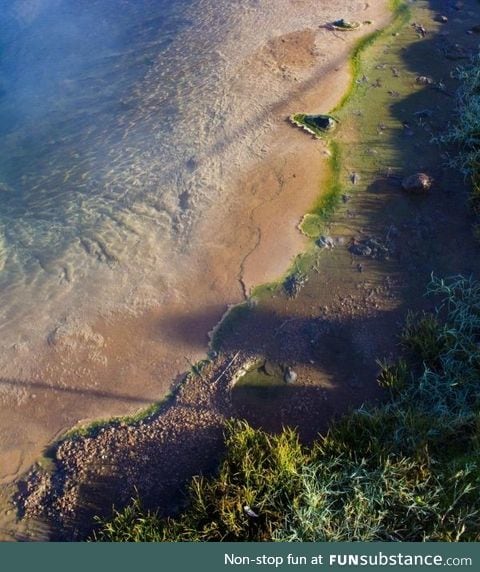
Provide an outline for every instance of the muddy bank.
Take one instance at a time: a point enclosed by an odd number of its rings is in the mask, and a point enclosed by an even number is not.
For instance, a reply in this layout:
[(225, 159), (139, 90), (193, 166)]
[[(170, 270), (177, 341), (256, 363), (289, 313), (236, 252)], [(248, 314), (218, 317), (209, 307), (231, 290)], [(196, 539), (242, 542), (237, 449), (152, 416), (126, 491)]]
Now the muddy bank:
[[(284, 423), (297, 426), (305, 442), (327, 427), (332, 417), (379, 395), (376, 383), (377, 359), (398, 352), (397, 333), (408, 309), (429, 308), (422, 293), (432, 271), (442, 275), (462, 273), (479, 276), (478, 247), (472, 239), (465, 183), (442, 161), (442, 150), (432, 143), (432, 135), (441, 133), (453, 111), (451, 95), (456, 87), (449, 70), (458, 63), (445, 56), (445, 44), (461, 44), (465, 51), (476, 50), (476, 39), (467, 33), (473, 18), (480, 18), (477, 6), (473, 2), (460, 11), (448, 10), (448, 24), (439, 24), (437, 16), (445, 10), (444, 2), (417, 2), (411, 20), (426, 28), (425, 38), (410, 24), (370, 49), (357, 92), (346, 107), (336, 139), (341, 145), (343, 156), (341, 177), (345, 198), (326, 230), (334, 246), (326, 249), (321, 244), (310, 252), (310, 271), (297, 296), (290, 298), (282, 287), (274, 287), (226, 323), (218, 343), (219, 359), (186, 382), (172, 407), (162, 415), (131, 430), (125, 426), (107, 429), (95, 439), (90, 437), (61, 445), (55, 456), (56, 473), (35, 472), (24, 482), (20, 506), (27, 515), (60, 524), (64, 536), (81, 535), (91, 514), (109, 510), (112, 499), (123, 504), (137, 479), (141, 496), (167, 514), (179, 507), (170, 500), (190, 474), (212, 470), (221, 448), (222, 422), (230, 416), (242, 417), (269, 430), (278, 431)], [(290, 365), (299, 378), (289, 393), (274, 392), (260, 403), (254, 387), (243, 387), (241, 395), (230, 390), (233, 373), (244, 361), (255, 357)], [(436, 184), (426, 196), (410, 196), (401, 189), (401, 179), (415, 171), (424, 171), (433, 175)], [(191, 344), (193, 323), (203, 314), (186, 313), (181, 325), (169, 331), (180, 341)], [(356, 244), (382, 244), (386, 250), (351, 251), (352, 238)], [(145, 448), (145, 458), (134, 463), (129, 461)], [(298, 131), (306, 146), (318, 144)], [(94, 482), (108, 481), (108, 495), (101, 485), (91, 487)], [(419, 83), (416, 77), (432, 77), (432, 84)], [(195, 437), (195, 452), (188, 447), (192, 432)], [(123, 487), (123, 475), (127, 474), (130, 491)], [(105, 455), (104, 464), (98, 462), (99, 455)], [(182, 437), (182, 423), (187, 429)]]
[[(226, 167), (231, 174), (225, 199), (212, 205), (194, 230), (189, 251), (176, 254), (174, 261), (176, 279), (167, 274), (156, 290), (148, 291), (150, 301), (158, 295), (162, 303), (146, 311), (139, 307), (128, 313), (111, 313), (90, 324), (68, 320), (53, 331), (38, 352), (33, 367), (17, 367), (26, 348), (18, 345), (15, 362), (3, 372), (1, 380), (0, 451), (1, 483), (12, 482), (41, 454), (47, 445), (78, 422), (130, 413), (162, 398), (188, 366), (206, 353), (209, 332), (223, 314), (228, 304), (239, 302), (253, 285), (278, 277), (306, 243), (296, 226), (317, 195), (324, 167), (322, 161), (325, 149), (319, 141), (313, 145), (284, 121), (297, 108), (311, 107), (325, 112), (336, 103), (348, 85), (349, 77), (345, 62), (353, 42), (374, 27), (382, 26), (389, 16), (384, 3), (379, 0), (367, 6), (362, 2), (351, 2), (328, 9), (314, 28), (275, 39), (254, 54), (248, 64), (251, 81), (257, 77), (267, 84), (270, 78), (277, 88), (282, 84), (289, 96), (272, 107), (261, 109), (260, 124), (264, 125), (259, 141), (249, 142), (248, 133), (238, 133), (238, 144), (261, 149), (255, 160), (245, 164), (239, 159)], [(352, 19), (371, 20), (375, 23), (349, 35), (339, 36), (318, 27), (344, 7), (344, 16)], [(24, 364), (31, 361), (27, 351)]]

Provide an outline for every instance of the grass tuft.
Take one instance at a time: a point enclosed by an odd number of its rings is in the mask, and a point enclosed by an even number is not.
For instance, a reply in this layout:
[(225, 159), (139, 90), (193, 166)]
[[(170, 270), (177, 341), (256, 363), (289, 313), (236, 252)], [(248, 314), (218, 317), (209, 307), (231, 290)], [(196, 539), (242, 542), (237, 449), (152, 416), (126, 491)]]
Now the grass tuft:
[[(470, 204), (475, 216), (480, 217), (480, 54), (477, 54), (468, 66), (457, 69), (455, 75), (461, 84), (456, 96), (456, 103), (457, 109), (456, 120), (445, 135), (439, 138), (440, 142), (456, 146), (456, 152), (451, 161), (452, 165), (459, 168), (466, 178), (470, 179), (472, 186), (470, 196)], [(474, 230), (475, 237), (479, 235), (477, 226)]]
[[(478, 461), (480, 450), (480, 284), (464, 277), (455, 277), (448, 280), (432, 279), (427, 291), (438, 299), (438, 309), (432, 314), (409, 315), (400, 341), (407, 351), (404, 359), (381, 368), (380, 381), (391, 390), (387, 401), (382, 406), (365, 406), (334, 424), (326, 436), (318, 438), (311, 447), (303, 449), (294, 430), (286, 429), (277, 437), (252, 428), (243, 422), (233, 421), (228, 424), (226, 438), (227, 452), (216, 477), (194, 477), (189, 490), (190, 506), (175, 519), (161, 519), (156, 513), (145, 511), (138, 500), (108, 521), (103, 521), (95, 540), (112, 541), (419, 541), (480, 541), (480, 467)], [(253, 517), (245, 513), (246, 504), (259, 516)]]

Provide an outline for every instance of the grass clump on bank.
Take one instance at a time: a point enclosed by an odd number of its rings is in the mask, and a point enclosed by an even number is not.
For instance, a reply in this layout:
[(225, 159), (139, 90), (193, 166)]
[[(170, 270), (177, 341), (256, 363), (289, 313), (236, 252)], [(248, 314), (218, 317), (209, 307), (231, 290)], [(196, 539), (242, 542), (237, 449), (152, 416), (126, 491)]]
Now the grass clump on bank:
[[(289, 429), (274, 437), (238, 421), (228, 424), (226, 441), (227, 453), (217, 475), (213, 478), (195, 477), (189, 488), (190, 506), (176, 519), (161, 519), (156, 513), (143, 510), (139, 501), (116, 513), (111, 521), (101, 523), (96, 539), (102, 541), (469, 541), (480, 541), (480, 470), (478, 459), (480, 442), (480, 284), (460, 277), (446, 281), (433, 279), (427, 291), (439, 299), (439, 307), (433, 314), (409, 315), (401, 340), (405, 356), (399, 361), (382, 367), (380, 382), (388, 389), (389, 397), (382, 406), (366, 406), (346, 416), (308, 448), (302, 447), (295, 432)], [(248, 515), (248, 506), (256, 516)]]
[[(463, 174), (472, 181), (471, 206), (480, 223), (480, 53), (473, 58), (469, 66), (457, 70), (456, 75), (461, 84), (457, 94), (457, 120), (448, 133), (440, 139), (444, 143), (452, 143), (458, 146), (458, 153), (453, 162), (460, 167)], [(477, 225), (477, 233), (480, 239), (480, 229)]]

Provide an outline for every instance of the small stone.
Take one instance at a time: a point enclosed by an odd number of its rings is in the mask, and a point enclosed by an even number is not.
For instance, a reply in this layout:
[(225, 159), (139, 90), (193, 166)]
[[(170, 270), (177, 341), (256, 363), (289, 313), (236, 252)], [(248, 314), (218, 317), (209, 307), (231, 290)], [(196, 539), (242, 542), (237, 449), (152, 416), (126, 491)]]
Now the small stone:
[(413, 23), (412, 26), (415, 30), (417, 34), (418, 34), (423, 38), (427, 35), (427, 31), (425, 27), (422, 25), (415, 23)]
[(350, 176), (350, 179), (353, 185), (355, 185), (359, 182), (360, 178), (360, 177), (357, 172), (352, 172)]
[(352, 244), (349, 249), (352, 254), (359, 256), (370, 256), (372, 253), (372, 249), (367, 245), (363, 243), (355, 243), (357, 244)]
[(270, 376), (274, 376), (277, 372), (276, 371), (275, 364), (272, 362), (268, 360), (266, 360), (264, 364), (263, 368), (266, 374)]
[(417, 84), (422, 85), (431, 85), (434, 83), (433, 79), (427, 76), (417, 76), (416, 81)]
[(403, 179), (402, 183), (402, 187), (405, 191), (410, 192), (416, 194), (422, 194), (427, 192), (431, 189), (433, 182), (433, 178), (428, 175), (424, 173), (417, 173), (407, 177)]
[(444, 15), (439, 15), (435, 17), (435, 21), (442, 23), (448, 23), (448, 17)]
[(329, 236), (321, 236), (317, 241), (317, 245), (322, 248), (334, 248), (335, 244), (335, 242), (333, 238)]
[(285, 382), (288, 384), (292, 384), (296, 382), (298, 378), (297, 374), (291, 367), (287, 367), (285, 371), (284, 378)]
[(251, 518), (257, 518), (260, 516), (252, 510), (250, 506), (246, 505), (243, 508), (245, 514)]

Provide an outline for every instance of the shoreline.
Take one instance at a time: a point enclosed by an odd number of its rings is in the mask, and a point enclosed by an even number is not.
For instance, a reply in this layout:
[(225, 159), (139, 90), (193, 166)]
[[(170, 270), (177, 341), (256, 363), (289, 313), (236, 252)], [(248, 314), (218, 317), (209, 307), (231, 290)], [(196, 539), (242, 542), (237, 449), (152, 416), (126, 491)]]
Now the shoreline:
[[(445, 76), (445, 61), (437, 57), (436, 44), (448, 29), (472, 48), (474, 41), (465, 37), (465, 12), (443, 30), (434, 17), (439, 4), (423, 2), (415, 7), (415, 17), (430, 30), (426, 41), (419, 41), (412, 26), (404, 26), (398, 39), (387, 37), (372, 48), (363, 64), (372, 83), (359, 87), (343, 115), (344, 124), (337, 138), (342, 148), (342, 170), (338, 177), (349, 196), (348, 205), (338, 208), (327, 227), (337, 246), (326, 252), (317, 247), (308, 281), (296, 299), (286, 297), (279, 284), (259, 297), (258, 307), (252, 306), (235, 320), (233, 331), (223, 333), (219, 358), (213, 363), (199, 363), (173, 397), (175, 401), (163, 414), (130, 426), (121, 422), (62, 444), (55, 449), (56, 474), (34, 470), (21, 485), (21, 506), (29, 516), (46, 517), (61, 527), (64, 535), (76, 534), (75, 521), (86, 526), (86, 507), (103, 514), (91, 501), (103, 501), (103, 506), (125, 502), (125, 471), (129, 483), (139, 486), (139, 495), (151, 506), (176, 513), (181, 506), (170, 506), (192, 474), (209, 474), (223, 447), (222, 427), (227, 417), (245, 418), (252, 426), (280, 432), (282, 424), (297, 425), (304, 443), (329, 425), (333, 418), (366, 401), (378, 398), (376, 358), (398, 356), (398, 328), (407, 310), (433, 310), (423, 299), (425, 281), (433, 270), (439, 276), (454, 272), (480, 274), (477, 251), (467, 224), (467, 206), (457, 199), (464, 189), (456, 173), (438, 164), (439, 149), (431, 143), (431, 135), (444, 128), (445, 93), (419, 86), (415, 79), (427, 70), (437, 82)], [(260, 358), (292, 364), (300, 379), (282, 400), (274, 391), (267, 402), (238, 401), (240, 393), (230, 391), (240, 368)], [(394, 173), (414, 168), (434, 172), (438, 185), (427, 197), (413, 197), (402, 192), (395, 180), (387, 175), (391, 165)], [(395, 226), (394, 236), (390, 243), (391, 254), (387, 260), (350, 255), (347, 237), (387, 240)], [(427, 105), (439, 111), (429, 123), (413, 123), (412, 134), (406, 133), (401, 123)], [(362, 176), (356, 190), (347, 183), (353, 170)], [(456, 84), (450, 77), (446, 86), (452, 93)], [(347, 349), (349, 360), (342, 359)]]
[[(202, 327), (201, 331), (192, 332), (190, 317), (189, 313), (184, 311), (186, 307), (185, 300), (181, 300), (171, 306), (171, 312), (167, 313), (160, 313), (154, 312), (146, 316), (144, 320), (139, 321), (137, 317), (133, 318), (129, 317), (126, 319), (122, 316), (121, 321), (122, 332), (118, 332), (119, 326), (115, 319), (111, 317), (103, 322), (98, 324), (92, 329), (96, 332), (100, 332), (104, 339), (107, 340), (108, 351), (113, 353), (120, 352), (120, 353), (128, 351), (131, 339), (141, 338), (143, 334), (148, 333), (143, 339), (147, 339), (150, 344), (151, 338), (155, 338), (155, 345), (158, 345), (158, 329), (159, 319), (163, 329), (167, 335), (173, 335), (177, 348), (179, 341), (184, 340), (184, 347), (191, 352), (193, 347), (199, 358), (204, 357), (207, 347), (206, 332), (213, 328), (206, 329), (209, 323), (218, 324), (218, 320), (215, 313), (208, 312), (204, 315), (196, 316), (195, 321), (200, 320)], [(332, 94), (333, 90), (329, 89), (333, 85), (339, 94), (339, 100), (344, 91), (341, 90), (339, 77), (343, 76), (342, 82), (344, 80), (347, 86), (350, 81), (350, 75), (348, 71), (349, 60), (347, 59), (341, 68), (336, 67), (331, 70), (330, 84), (323, 78), (318, 86), (313, 82), (307, 95), (304, 92), (300, 101), (302, 107), (306, 105), (315, 105), (313, 102), (317, 100), (323, 101), (318, 90), (315, 94), (315, 90), (320, 86), (324, 93), (329, 92), (329, 96), (333, 98)], [(302, 131), (294, 129), (285, 120), (284, 110), (290, 105), (292, 109), (297, 110), (299, 104), (292, 100), (277, 109), (278, 120), (282, 122), (279, 128), (283, 130), (286, 138), (291, 142), (291, 146), (288, 146), (288, 150), (295, 149), (301, 153), (301, 148), (314, 147)], [(247, 256), (248, 260), (247, 270), (246, 274), (247, 278), (246, 284), (252, 287), (272, 280), (276, 280), (288, 270), (288, 265), (283, 266), (277, 262), (277, 267), (270, 259), (271, 265), (271, 276), (263, 268), (260, 272), (269, 279), (257, 282), (251, 276), (255, 277), (258, 271), (257, 264), (261, 257), (258, 257), (258, 253), (261, 249), (256, 253), (257, 257), (251, 255), (256, 251), (255, 247)], [(305, 248), (297, 250), (297, 248), (300, 243), (304, 246), (309, 244), (309, 240), (305, 237), (301, 235), (297, 228), (298, 223), (300, 223), (301, 218), (315, 202), (318, 197), (318, 178), (315, 185), (312, 176), (312, 197), (306, 194), (302, 195), (302, 199), (309, 203), (308, 208), (300, 208), (298, 203), (295, 205), (300, 213), (296, 223), (294, 232), (291, 232), (291, 239), (290, 246), (292, 249), (292, 257), (304, 252)], [(138, 403), (144, 402), (139, 409), (142, 409), (156, 400), (137, 396), (135, 392), (135, 383), (132, 386), (132, 394), (121, 396), (118, 401), (113, 398), (115, 408), (126, 409), (126, 413), (114, 414), (113, 419), (120, 417), (119, 424), (123, 427), (121, 418), (124, 414), (128, 415), (138, 410)], [(185, 364), (189, 365), (197, 359), (194, 357), (186, 359), (183, 357), (172, 361), (180, 374), (176, 377), (177, 381), (173, 386), (174, 388), (183, 377), (183, 373), (185, 370)], [(292, 177), (289, 200), (284, 200), (285, 204), (291, 204), (298, 192), (296, 185), (296, 177)], [(263, 212), (262, 208), (268, 213), (268, 203), (275, 202), (275, 196), (273, 200), (268, 199), (253, 207), (253, 209), (257, 215)], [(319, 144), (315, 150), (312, 149), (312, 155), (316, 157), (320, 156), (325, 159), (324, 163), (328, 158), (322, 142), (318, 142)], [(87, 425), (92, 419), (99, 418), (112, 417), (107, 414), (99, 413), (87, 417), (76, 425), (81, 427)], [(278, 231), (277, 226), (273, 220), (272, 226), (268, 228), (270, 240), (274, 242)], [(131, 404), (127, 404), (127, 408), (122, 401), (125, 396), (129, 399), (135, 398), (137, 404), (132, 408)], [(238, 301), (242, 301), (244, 293), (239, 286), (239, 279), (235, 286), (235, 291), (238, 292)], [(255, 182), (256, 186), (261, 182), (264, 175), (260, 168), (253, 174), (259, 178)], [(62, 428), (57, 431), (57, 437), (64, 435), (66, 430), (72, 428), (66, 423)], [(217, 446), (219, 445), (222, 435), (218, 424), (215, 441)], [(290, 223), (294, 223), (290, 212), (282, 212), (281, 208), (276, 211), (280, 214), (286, 214), (291, 218)], [(266, 250), (265, 255), (268, 257), (268, 242), (263, 242), (262, 248)], [(323, 174), (323, 176), (327, 176), (327, 169), (323, 169), (319, 168), (318, 175)], [(310, 157), (305, 153), (306, 163), (311, 171)], [(86, 357), (82, 354), (79, 358), (78, 367), (82, 367), (82, 360)], [(188, 315), (188, 319), (184, 320), (180, 319), (180, 329), (178, 329), (178, 318)], [(298, 164), (293, 157), (291, 162), (295, 165), (294, 169), (298, 169)], [(238, 203), (239, 212), (243, 214), (242, 208), (245, 206)], [(277, 143), (278, 148), (282, 147), (280, 139), (276, 140), (272, 135)], [(388, 22), (390, 16), (390, 11), (384, 16)], [(22, 472), (20, 469), (15, 476), (16, 480)], [(352, 38), (352, 45), (358, 41), (358, 38)], [(165, 392), (172, 387), (171, 383), (168, 383)], [(217, 310), (223, 315), (225, 307)], [(121, 366), (117, 366), (119, 371), (124, 375), (126, 374), (121, 370)], [(74, 403), (78, 403), (77, 396), (74, 395)], [(117, 335), (110, 337), (109, 332), (113, 332)], [(158, 384), (152, 389), (158, 392)], [(99, 397), (93, 393), (93, 401)], [(111, 343), (118, 339), (119, 345)], [(106, 392), (98, 392), (102, 393), (101, 397), (105, 397)], [(249, 179), (246, 174), (242, 180)], [(282, 255), (286, 258), (284, 255), (284, 247), (282, 247)], [(194, 277), (189, 279), (194, 281), (198, 277)], [(137, 356), (140, 362), (143, 356)], [(24, 461), (27, 467), (32, 465)], [(213, 284), (218, 285), (218, 279)], [(59, 442), (55, 438), (53, 443)], [(285, 169), (285, 163), (281, 166)], [(99, 410), (103, 410), (101, 404)], [(280, 152), (278, 157), (282, 158)], [(113, 387), (117, 388), (115, 382)], [(250, 274), (247, 272), (250, 267)], [(352, 53), (348, 49), (347, 53)], [(218, 292), (217, 286), (215, 294)], [(216, 298), (214, 302), (219, 302)], [(40, 454), (35, 457), (40, 458)], [(160, 371), (157, 367), (156, 372)], [(271, 177), (271, 171), (268, 175)], [(125, 358), (125, 352), (122, 357)], [(329, 111), (328, 107), (325, 111)], [(218, 308), (215, 304), (214, 308)], [(199, 342), (200, 339), (204, 340)]]
[[(325, 151), (321, 142), (314, 146), (284, 120), (289, 114), (300, 107), (328, 111), (342, 96), (349, 81), (348, 56), (353, 45), (368, 27), (346, 37), (342, 56), (331, 67), (328, 78), (313, 78), (308, 88), (300, 84), (297, 95), (287, 102), (280, 102), (272, 112), (276, 125), (266, 159), (241, 177), (234, 187), (243, 190), (237, 193), (239, 200), (228, 205), (230, 220), (250, 221), (241, 237), (236, 228), (224, 229), (225, 212), (209, 213), (209, 222), (199, 229), (201, 249), (196, 255), (202, 275), (188, 273), (189, 258), (179, 261), (186, 269), (184, 286), (179, 288), (185, 294), (168, 304), (168, 310), (148, 312), (140, 318), (111, 316), (92, 325), (93, 337), (87, 332), (87, 342), (81, 351), (70, 353), (68, 346), (48, 347), (30, 380), (12, 380), (17, 386), (23, 383), (29, 396), (26, 405), (9, 412), (0, 429), (2, 435), (7, 435), (9, 426), (23, 428), (12, 442), (12, 436), (4, 440), (10, 453), (2, 454), (3, 484), (14, 481), (41, 455), (45, 446), (79, 423), (84, 424), (96, 418), (127, 415), (156, 401), (172, 387), (172, 380), (180, 379), (188, 365), (204, 356), (207, 349), (207, 335), (219, 321), (228, 305), (240, 302), (252, 287), (276, 279), (286, 271), (290, 262), (309, 242), (295, 227), (318, 197), (320, 177), (327, 171), (320, 163)], [(204, 286), (196, 294), (201, 303), (196, 309), (187, 296), (192, 283)], [(245, 201), (245, 186), (249, 183), (250, 201)], [(278, 225), (286, 227), (279, 241)], [(95, 344), (97, 333), (103, 341), (100, 347)], [(219, 222), (217, 230), (210, 222), (213, 217)], [(36, 434), (38, 442), (32, 442), (31, 434)], [(202, 282), (206, 274), (210, 277), (208, 283)], [(216, 244), (207, 243), (214, 235)], [(299, 196), (298, 187), (307, 190)], [(384, 18), (389, 19), (389, 12), (385, 11)], [(232, 256), (232, 249), (240, 254)], [(380, 19), (374, 18), (376, 27)]]

